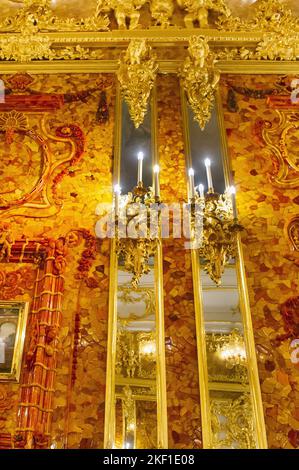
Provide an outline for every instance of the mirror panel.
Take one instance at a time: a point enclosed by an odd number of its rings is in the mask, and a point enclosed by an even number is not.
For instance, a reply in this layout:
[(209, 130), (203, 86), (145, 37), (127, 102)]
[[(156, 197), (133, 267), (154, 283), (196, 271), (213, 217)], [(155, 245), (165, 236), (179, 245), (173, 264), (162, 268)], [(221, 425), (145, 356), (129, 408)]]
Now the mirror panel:
[(254, 423), (249, 381), (247, 358), (244, 336), (244, 332), (239, 295), (237, 269), (233, 260), (224, 273), (221, 286), (217, 287), (205, 272), (201, 271), (202, 297), (207, 358), (208, 378), (208, 387), (209, 391), (213, 448), (257, 448), (254, 430)]
[[(108, 348), (105, 435), (106, 447), (124, 449), (157, 448), (167, 448), (167, 426), (164, 333), (163, 298), (163, 281), (161, 247), (158, 242), (157, 253), (149, 259), (149, 273), (143, 274), (137, 286), (132, 284), (133, 275), (125, 269), (124, 259), (116, 255), (117, 239), (112, 242), (111, 258), (110, 311), (109, 343), (112, 349)], [(137, 183), (138, 152), (143, 152), (144, 156), (142, 179), (145, 187), (152, 186), (153, 166), (156, 162), (155, 135), (155, 92), (144, 122), (137, 130), (130, 119), (127, 105), (118, 96), (118, 122), (115, 141), (114, 183), (121, 187), (120, 203), (124, 204), (127, 194), (133, 190)]]
[[(253, 335), (244, 269), (242, 263), (240, 238), (236, 247), (237, 258), (228, 260), (220, 286), (213, 282), (205, 270), (205, 262), (194, 249), (193, 263), (194, 285), (197, 310), (198, 357), (204, 361), (200, 382), (201, 395), (207, 398), (201, 401), (203, 423), (203, 439), (205, 448), (234, 449), (266, 448), (266, 438)], [(182, 91), (186, 154), (188, 168), (194, 168), (196, 185), (202, 183), (207, 191), (206, 171), (204, 162), (206, 158), (210, 158), (215, 192), (222, 194), (232, 183), (228, 162), (224, 129), (221, 119), (221, 107), (219, 103), (214, 107), (210, 121), (203, 132), (194, 120), (194, 116)]]
[[(136, 449), (141, 448), (157, 448), (157, 399), (156, 324), (156, 300), (154, 266), (148, 274), (143, 276), (138, 287), (133, 289), (131, 283), (132, 275), (126, 272), (119, 265), (118, 276), (117, 309), (117, 331), (115, 377), (115, 394), (119, 409), (115, 416), (116, 421), (115, 425), (118, 430), (118, 448)], [(122, 428), (122, 436), (119, 435)]]

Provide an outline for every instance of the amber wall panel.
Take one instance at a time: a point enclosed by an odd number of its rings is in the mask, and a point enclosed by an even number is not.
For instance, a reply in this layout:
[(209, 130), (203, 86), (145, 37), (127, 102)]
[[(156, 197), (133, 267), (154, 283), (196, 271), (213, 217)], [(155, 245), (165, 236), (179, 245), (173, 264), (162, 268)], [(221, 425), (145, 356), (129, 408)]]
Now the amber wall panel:
[[(12, 110), (18, 110), (21, 102), (17, 95), (26, 95), (30, 100), (30, 106), (24, 113), (28, 120), (28, 127), (44, 137), (50, 150), (52, 162), (57, 162), (57, 167), (41, 182), (50, 206), (46, 209), (41, 207), (42, 195), (38, 194), (31, 207), (26, 207), (21, 202), (9, 211), (0, 208), (0, 222), (8, 222), (13, 237), (16, 241), (25, 235), (29, 239), (63, 239), (67, 250), (64, 278), (65, 286), (63, 298), (62, 326), (59, 332), (58, 363), (54, 388), (52, 432), (47, 444), (53, 447), (103, 447), (105, 385), (110, 245), (108, 241), (102, 242), (95, 239), (94, 229), (98, 217), (95, 213), (98, 203), (110, 203), (112, 195), (112, 161), (114, 137), (114, 122), (115, 84), (113, 75), (85, 74), (64, 75), (35, 75), (24, 80), (29, 82), (23, 90), (17, 89), (16, 82), (9, 76), (1, 76), (7, 87), (12, 89), (8, 103)], [(16, 133), (10, 143), (8, 135), (1, 133), (1, 166), (0, 170), (1, 198), (16, 200), (35, 186), (36, 165), (41, 165), (40, 150), (36, 143)], [(0, 421), (0, 432), (14, 432), (10, 416), (11, 410), (7, 420)], [(15, 386), (0, 384), (1, 388), (8, 392)], [(17, 157), (10, 162), (9, 151)], [(5, 262), (5, 271), (12, 268)], [(26, 178), (28, 171), (32, 177)], [(66, 140), (70, 135), (73, 140)]]
[[(298, 300), (288, 311), (289, 316), (287, 325), (283, 307), (288, 300), (298, 296), (298, 263), (296, 266), (296, 253), (292, 251), (286, 228), (290, 219), (299, 213), (298, 200), (299, 184), (293, 183), (293, 189), (277, 181), (277, 173), (281, 165), (275, 156), (275, 151), (267, 144), (263, 135), (263, 129), (274, 130), (278, 123), (281, 111), (276, 109), (273, 98), (277, 94), (286, 95), (286, 102), (289, 98), (287, 85), (291, 79), (275, 76), (224, 76), (221, 87), (225, 124), (231, 162), (237, 189), (237, 203), (240, 221), (245, 228), (242, 238), (254, 331), (259, 364), (259, 371), (269, 447), (274, 448), (295, 448), (299, 446), (299, 366), (291, 362), (291, 341), (298, 337)], [(299, 134), (295, 129), (287, 145), (288, 151), (297, 149)], [(281, 143), (281, 132), (274, 132), (272, 140), (277, 150)], [(298, 171), (291, 171), (288, 176), (294, 182), (299, 176)], [(284, 160), (285, 170), (290, 171), (288, 164)]]
[[(163, 240), (164, 301), (165, 318), (166, 356), (166, 367), (169, 447), (185, 449), (201, 447), (201, 427), (198, 371), (195, 316), (191, 260), (190, 251), (185, 249), (184, 239), (175, 239), (171, 238)], [(161, 196), (164, 203), (182, 203), (186, 197), (187, 190), (186, 181), (186, 172), (179, 82), (175, 76), (168, 75), (167, 77), (159, 77), (157, 89), (158, 103), (158, 142), (161, 171)]]
[[(0, 263), (0, 299), (6, 301), (14, 300), (15, 301), (31, 302), (32, 300), (36, 276), (38, 268), (21, 263), (12, 264), (10, 267), (5, 263)], [(20, 383), (12, 383), (0, 382), (0, 434), (8, 433), (14, 435), (17, 425), (16, 417), (18, 405), (18, 399), (20, 392)]]

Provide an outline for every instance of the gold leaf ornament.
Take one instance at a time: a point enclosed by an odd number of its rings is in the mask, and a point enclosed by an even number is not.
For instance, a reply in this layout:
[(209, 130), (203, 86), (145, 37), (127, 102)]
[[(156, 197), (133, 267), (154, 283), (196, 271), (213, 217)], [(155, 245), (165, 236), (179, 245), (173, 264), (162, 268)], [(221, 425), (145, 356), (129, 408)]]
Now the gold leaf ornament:
[(220, 79), (220, 72), (214, 66), (214, 57), (209, 48), (207, 40), (203, 37), (192, 37), (189, 42), (188, 55), (179, 73), (183, 87), (186, 93), (188, 101), (194, 113), (194, 118), (199, 124), (202, 130), (203, 130), (210, 119), (215, 97), (215, 93)]
[(156, 80), (158, 65), (156, 61), (156, 55), (152, 52), (152, 48), (147, 45), (146, 41), (137, 39), (130, 42), (128, 49), (119, 63), (119, 69), (117, 74), (123, 99), (127, 102), (129, 108), (129, 112), (136, 128), (142, 124), (147, 111), (150, 94)]

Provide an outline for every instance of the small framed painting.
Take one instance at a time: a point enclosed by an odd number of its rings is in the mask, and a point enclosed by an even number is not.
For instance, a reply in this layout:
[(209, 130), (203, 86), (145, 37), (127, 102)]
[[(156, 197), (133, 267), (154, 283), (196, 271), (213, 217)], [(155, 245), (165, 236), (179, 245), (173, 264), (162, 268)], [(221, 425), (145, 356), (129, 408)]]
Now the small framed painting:
[(14, 301), (9, 302), (0, 300), (0, 381), (11, 381), (18, 382), (20, 377), (21, 367), (24, 345), (29, 303)]

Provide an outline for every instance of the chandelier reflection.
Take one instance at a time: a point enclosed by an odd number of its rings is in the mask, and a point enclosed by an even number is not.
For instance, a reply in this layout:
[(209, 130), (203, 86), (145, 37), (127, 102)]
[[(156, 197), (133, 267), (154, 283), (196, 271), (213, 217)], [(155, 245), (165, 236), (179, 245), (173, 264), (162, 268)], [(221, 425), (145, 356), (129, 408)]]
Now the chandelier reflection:
[[(208, 186), (208, 190), (205, 195), (202, 183), (195, 189), (194, 178), (194, 171), (191, 167), (189, 171), (189, 198), (191, 209), (191, 233), (200, 257), (203, 261), (203, 268), (214, 282), (219, 286), (226, 266), (232, 258), (235, 258), (237, 254), (237, 233), (244, 229), (238, 222), (236, 214), (235, 191), (235, 187), (229, 187), (224, 194), (220, 194), (214, 191), (211, 169), (211, 161), (206, 158), (205, 163), (207, 175)], [(201, 219), (201, 231), (198, 236), (198, 220)], [(198, 242), (196, 236), (200, 237)]]
[(238, 366), (246, 365), (246, 354), (244, 340), (242, 335), (235, 329), (227, 337), (223, 336), (218, 339), (219, 343), (217, 349), (219, 357), (224, 361), (228, 369)]

